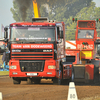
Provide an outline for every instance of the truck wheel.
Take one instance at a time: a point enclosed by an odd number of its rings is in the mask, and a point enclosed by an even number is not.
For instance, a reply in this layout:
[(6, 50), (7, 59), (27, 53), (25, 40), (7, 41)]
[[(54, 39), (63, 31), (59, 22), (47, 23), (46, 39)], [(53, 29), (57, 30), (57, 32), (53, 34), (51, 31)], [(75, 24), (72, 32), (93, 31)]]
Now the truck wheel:
[(21, 82), (22, 81), (18, 79), (14, 79), (13, 77), (13, 84), (20, 84)]
[(85, 83), (88, 84), (89, 82), (89, 75), (86, 71), (85, 76)]
[(53, 80), (53, 84), (56, 84), (61, 85), (62, 83), (62, 79), (58, 78), (54, 78)]
[(61, 65), (59, 65), (59, 76), (58, 81), (58, 85), (61, 85), (62, 83), (62, 74)]
[(53, 78), (53, 80), (52, 78), (53, 84), (57, 84), (58, 79), (57, 78)]
[(35, 79), (34, 82), (35, 84), (39, 84), (41, 80), (42, 79)]
[(74, 82), (74, 72), (72, 70), (72, 74), (71, 81)]
[(32, 80), (29, 78), (27, 78), (27, 84), (32, 84)]
[(99, 73), (99, 66), (97, 67), (98, 66), (94, 66), (94, 80), (93, 80), (95, 85), (96, 84), (99, 82), (99, 76), (100, 78)]
[(72, 65), (72, 71), (71, 82), (74, 82), (74, 77), (75, 79), (74, 73), (74, 69)]
[(58, 78), (58, 85), (62, 85), (62, 79)]

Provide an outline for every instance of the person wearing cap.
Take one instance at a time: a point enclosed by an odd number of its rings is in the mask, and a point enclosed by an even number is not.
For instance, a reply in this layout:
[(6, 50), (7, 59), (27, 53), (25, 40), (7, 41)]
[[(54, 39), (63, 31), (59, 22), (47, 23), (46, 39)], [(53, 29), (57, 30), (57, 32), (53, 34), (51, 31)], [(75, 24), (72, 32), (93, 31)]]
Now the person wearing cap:
[(88, 30), (86, 33), (86, 38), (93, 38), (90, 32)]

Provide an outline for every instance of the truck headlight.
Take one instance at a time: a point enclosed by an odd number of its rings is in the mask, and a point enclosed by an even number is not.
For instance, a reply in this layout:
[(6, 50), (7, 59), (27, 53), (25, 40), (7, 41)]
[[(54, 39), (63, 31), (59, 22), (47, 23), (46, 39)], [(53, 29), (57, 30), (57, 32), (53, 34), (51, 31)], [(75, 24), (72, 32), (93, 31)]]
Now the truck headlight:
[(56, 66), (52, 65), (50, 65), (49, 64), (48, 69), (56, 69)]
[(9, 69), (17, 69), (17, 66), (9, 66)]

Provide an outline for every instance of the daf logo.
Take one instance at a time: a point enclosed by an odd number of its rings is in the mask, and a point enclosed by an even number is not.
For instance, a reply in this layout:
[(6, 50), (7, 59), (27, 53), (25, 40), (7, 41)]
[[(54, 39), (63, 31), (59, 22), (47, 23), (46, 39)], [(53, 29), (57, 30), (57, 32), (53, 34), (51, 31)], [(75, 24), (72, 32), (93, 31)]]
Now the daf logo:
[(21, 50), (12, 50), (12, 52), (21, 52)]
[(43, 50), (43, 52), (52, 52), (52, 50)]

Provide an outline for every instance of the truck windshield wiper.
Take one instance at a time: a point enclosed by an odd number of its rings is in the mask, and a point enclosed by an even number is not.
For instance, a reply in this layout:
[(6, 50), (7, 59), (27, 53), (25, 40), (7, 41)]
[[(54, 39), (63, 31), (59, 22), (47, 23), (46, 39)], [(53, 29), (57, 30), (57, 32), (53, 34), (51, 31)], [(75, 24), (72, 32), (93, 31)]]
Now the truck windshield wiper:
[(28, 42), (26, 40), (22, 41), (21, 40), (17, 41), (14, 40), (9, 42), (14, 42), (21, 43)]

